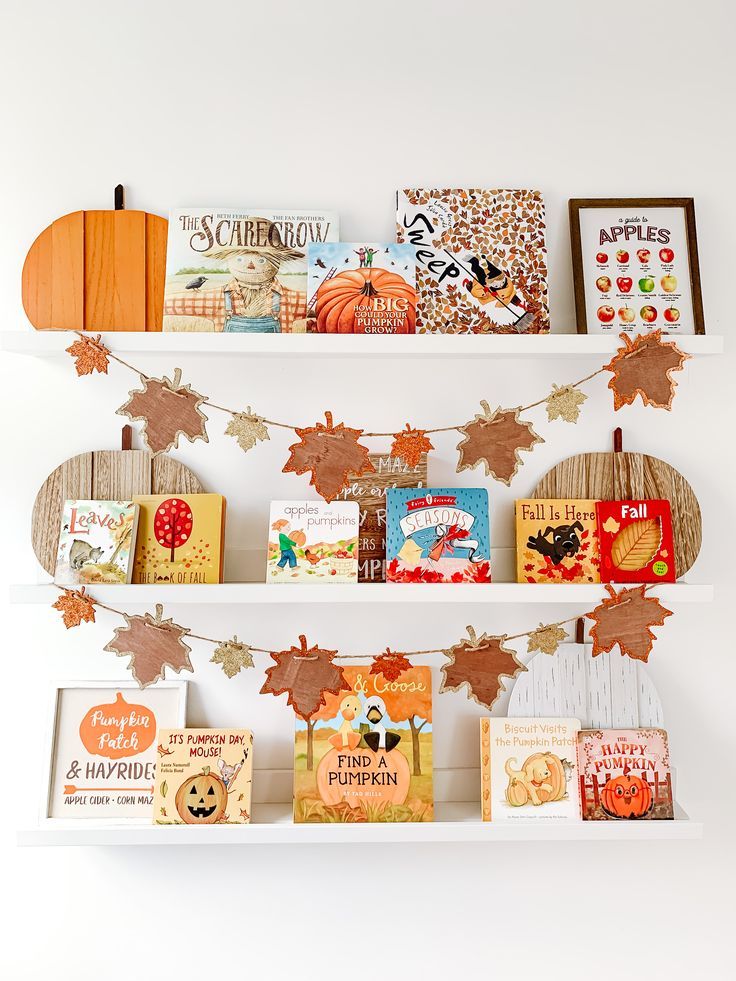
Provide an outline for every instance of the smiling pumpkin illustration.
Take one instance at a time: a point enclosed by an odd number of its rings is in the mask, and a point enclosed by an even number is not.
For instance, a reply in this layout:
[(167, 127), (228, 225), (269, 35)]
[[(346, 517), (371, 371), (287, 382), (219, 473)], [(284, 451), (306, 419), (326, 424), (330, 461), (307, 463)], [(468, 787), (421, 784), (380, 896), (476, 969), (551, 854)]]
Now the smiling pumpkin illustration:
[(185, 824), (212, 824), (220, 822), (225, 816), (228, 800), (227, 788), (221, 778), (211, 772), (209, 767), (204, 767), (200, 773), (186, 779), (180, 786), (176, 793), (175, 804), (178, 813)]

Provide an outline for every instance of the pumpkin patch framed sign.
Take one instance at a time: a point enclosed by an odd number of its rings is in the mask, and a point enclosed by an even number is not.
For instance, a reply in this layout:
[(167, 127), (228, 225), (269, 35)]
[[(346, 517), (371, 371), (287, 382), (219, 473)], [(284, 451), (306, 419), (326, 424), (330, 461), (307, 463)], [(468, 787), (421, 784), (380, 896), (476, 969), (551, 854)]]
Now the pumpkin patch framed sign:
[(136, 819), (140, 823), (151, 822), (155, 771), (160, 752), (158, 736), (160, 729), (185, 725), (187, 682), (165, 682), (142, 691), (134, 681), (114, 684), (109, 682), (71, 682), (57, 685), (53, 692), (42, 819), (59, 820), (92, 819), (114, 822)]

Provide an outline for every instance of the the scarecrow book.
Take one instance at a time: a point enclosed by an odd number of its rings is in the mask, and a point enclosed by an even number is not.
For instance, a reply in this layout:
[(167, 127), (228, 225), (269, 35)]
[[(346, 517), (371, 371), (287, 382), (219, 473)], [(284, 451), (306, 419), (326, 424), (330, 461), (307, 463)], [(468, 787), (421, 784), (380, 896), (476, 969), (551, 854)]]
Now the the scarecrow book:
[(446, 189), (405, 189), (397, 192), (397, 241), (411, 244), (415, 251), (418, 302), (416, 333), (541, 333), (549, 331), (544, 203), (540, 192), (529, 190)]
[(386, 581), (401, 583), (434, 583), (491, 582), (489, 510), (487, 490), (478, 488), (431, 488), (418, 491), (411, 488), (391, 488), (386, 491), (387, 511), (386, 546)]
[(224, 549), (225, 498), (217, 494), (190, 494), (181, 496), (169, 495), (137, 496), (133, 498), (140, 508), (139, 524), (133, 574), (133, 583), (168, 583), (177, 584), (218, 583), (222, 581)]
[(601, 561), (600, 572), (602, 582), (625, 583), (638, 582), (674, 582), (676, 578), (670, 503), (666, 500), (642, 500), (638, 501), (602, 501), (597, 503), (598, 529)]
[(484, 718), (480, 720), (481, 776), (481, 808), (483, 821), (506, 822), (531, 819), (551, 821), (580, 820), (576, 755), (579, 720), (570, 718)]
[(201, 825), (220, 824), (244, 824), (250, 822), (252, 777), (253, 735), (248, 729), (168, 729), (160, 730), (154, 796), (153, 820), (155, 824)]
[(415, 332), (416, 309), (415, 250), (411, 245), (388, 243), (319, 243), (308, 245), (308, 312), (315, 317), (315, 330), (320, 333), (410, 334)]
[(531, 499), (515, 501), (516, 520), (517, 581), (521, 583), (600, 583), (600, 563), (595, 500), (561, 499)]
[(268, 541), (266, 582), (358, 583), (358, 556), (359, 512), (357, 502), (275, 501), (271, 503)]
[(132, 559), (138, 523), (138, 506), (132, 501), (110, 501), (68, 500), (64, 503), (54, 580), (58, 585), (71, 586), (102, 583), (130, 583), (132, 574)]
[(294, 821), (298, 823), (341, 822), (423, 822), (433, 820), (431, 668), (412, 667), (390, 681), (382, 673), (371, 674), (369, 665), (344, 668), (344, 675), (349, 688), (335, 695), (325, 691), (325, 705), (307, 721), (296, 716), (294, 772)]
[(192, 208), (172, 211), (169, 221), (163, 327), (163, 331), (193, 331), (267, 333), (307, 331), (307, 250), (310, 243), (339, 241), (339, 223), (336, 214), (319, 211), (279, 211), (257, 208), (245, 209)]
[(674, 810), (667, 731), (657, 728), (628, 729), (582, 730), (578, 735), (578, 762), (582, 816), (584, 820), (621, 820), (674, 819)]

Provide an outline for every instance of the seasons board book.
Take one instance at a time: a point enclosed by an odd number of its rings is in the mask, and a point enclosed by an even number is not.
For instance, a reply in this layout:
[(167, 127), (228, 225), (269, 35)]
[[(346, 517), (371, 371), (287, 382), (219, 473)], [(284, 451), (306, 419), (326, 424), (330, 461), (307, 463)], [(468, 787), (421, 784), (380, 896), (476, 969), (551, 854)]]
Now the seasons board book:
[(59, 585), (70, 586), (97, 583), (130, 583), (132, 574), (134, 550), (138, 523), (138, 506), (132, 501), (110, 501), (68, 500), (64, 502), (54, 581)]
[(177, 584), (218, 583), (222, 581), (224, 550), (225, 498), (217, 494), (191, 494), (180, 496), (161, 495), (137, 496), (133, 500), (139, 505), (140, 513), (133, 576), (133, 583), (168, 583)]
[(481, 775), (481, 807), (483, 821), (506, 822), (531, 819), (547, 821), (580, 820), (576, 756), (577, 734), (581, 724), (575, 718), (502, 718), (480, 719)]
[(382, 673), (372, 674), (368, 665), (343, 668), (347, 688), (336, 694), (324, 692), (325, 704), (307, 721), (296, 716), (294, 770), (294, 821), (298, 823), (345, 822), (424, 822), (433, 820), (432, 719), (431, 668), (412, 667), (390, 681)]
[(418, 491), (412, 488), (391, 488), (386, 491), (387, 511), (386, 546), (386, 579), (391, 582), (408, 583), (434, 583), (491, 582), (489, 508), (487, 490), (479, 488), (434, 488)]
[(674, 810), (667, 731), (659, 728), (583, 730), (579, 732), (577, 748), (582, 816), (584, 820), (615, 820), (674, 819)]
[(172, 211), (169, 221), (163, 327), (163, 331), (196, 331), (274, 333), (281, 332), (302, 333), (307, 331), (307, 250), (310, 243), (337, 241), (339, 237), (338, 216), (322, 211), (281, 211), (262, 209), (191, 208)]
[(600, 583), (600, 561), (595, 500), (561, 499), (529, 499), (515, 501), (516, 519), (517, 582), (570, 583)]
[(316, 332), (325, 333), (410, 334), (415, 332), (416, 307), (415, 250), (410, 244), (380, 243), (315, 243), (308, 247), (309, 314), (314, 315)]
[(153, 820), (156, 825), (177, 825), (244, 824), (250, 822), (251, 800), (253, 735), (248, 729), (164, 729), (159, 732), (158, 760), (155, 783)]
[(397, 192), (397, 240), (414, 246), (417, 267), (417, 333), (541, 333), (549, 331), (544, 201), (540, 193), (532, 190), (446, 189), (405, 189)]
[(358, 583), (358, 567), (359, 508), (356, 502), (276, 501), (271, 503), (267, 558), (266, 582), (320, 582)]
[(597, 503), (598, 528), (601, 560), (600, 572), (602, 582), (626, 583), (631, 582), (675, 582), (676, 576), (670, 503), (666, 500), (643, 500), (639, 501), (602, 501)]

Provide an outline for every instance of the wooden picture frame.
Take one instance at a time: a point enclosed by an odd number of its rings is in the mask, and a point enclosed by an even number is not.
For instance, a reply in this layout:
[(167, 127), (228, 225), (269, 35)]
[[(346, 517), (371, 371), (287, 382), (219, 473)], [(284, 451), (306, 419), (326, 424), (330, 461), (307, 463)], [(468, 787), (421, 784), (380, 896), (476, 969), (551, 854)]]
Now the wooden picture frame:
[(694, 198), (599, 198), (601, 199), (569, 199), (569, 211), (577, 332), (619, 335), (623, 332), (637, 334), (661, 327), (664, 335), (680, 336), (705, 333), (698, 255)]

